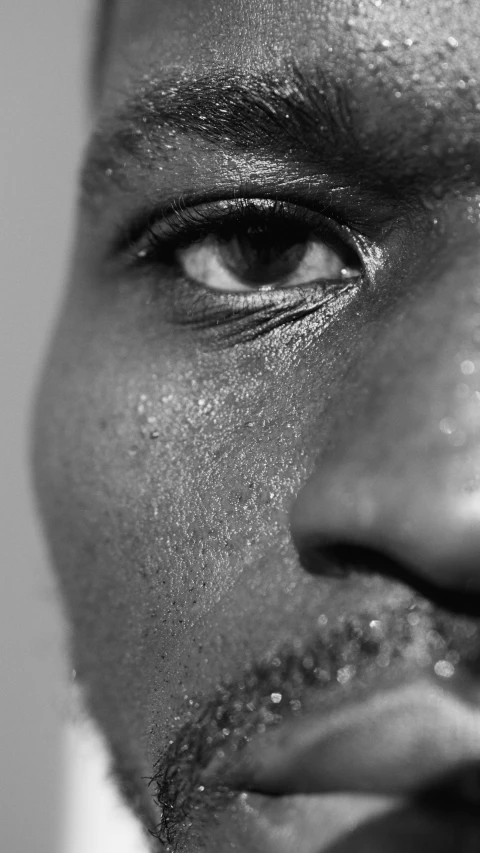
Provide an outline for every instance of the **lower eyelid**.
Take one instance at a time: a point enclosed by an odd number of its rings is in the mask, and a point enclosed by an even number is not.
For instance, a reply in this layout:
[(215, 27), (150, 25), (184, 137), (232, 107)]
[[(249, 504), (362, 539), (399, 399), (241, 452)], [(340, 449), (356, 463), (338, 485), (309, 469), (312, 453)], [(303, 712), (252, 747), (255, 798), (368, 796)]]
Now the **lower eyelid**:
[(362, 279), (360, 277), (334, 286), (279, 289), (272, 291), (257, 290), (246, 293), (223, 293), (210, 290), (185, 279), (171, 283), (167, 306), (167, 316), (163, 315), (168, 322), (186, 331), (195, 333), (198, 345), (209, 350), (212, 346), (226, 347), (255, 340), (282, 328), (287, 332), (296, 325), (308, 320), (310, 329), (315, 328), (319, 333), (323, 332), (358, 294), (362, 288)]

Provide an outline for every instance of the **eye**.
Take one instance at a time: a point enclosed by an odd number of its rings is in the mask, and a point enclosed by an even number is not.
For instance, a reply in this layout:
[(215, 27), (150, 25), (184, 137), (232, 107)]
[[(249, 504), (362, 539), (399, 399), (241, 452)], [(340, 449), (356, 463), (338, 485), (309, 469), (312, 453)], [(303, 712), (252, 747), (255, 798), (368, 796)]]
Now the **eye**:
[(176, 208), (150, 225), (135, 254), (137, 261), (151, 267), (166, 266), (179, 276), (208, 290), (231, 294), (341, 283), (360, 278), (363, 268), (359, 255), (346, 240), (340, 237), (333, 222), (326, 217), (309, 209), (285, 202), (262, 199), (236, 199), (183, 208)]
[(311, 285), (317, 282), (329, 282), (359, 277), (361, 264), (348, 247), (334, 247), (325, 239), (299, 229), (291, 222), (289, 229), (284, 222), (270, 224), (238, 227), (227, 234), (212, 234), (191, 245), (178, 249), (176, 255), (177, 262), (183, 274), (189, 279), (210, 289), (225, 292), (247, 292), (253, 290), (277, 289)]

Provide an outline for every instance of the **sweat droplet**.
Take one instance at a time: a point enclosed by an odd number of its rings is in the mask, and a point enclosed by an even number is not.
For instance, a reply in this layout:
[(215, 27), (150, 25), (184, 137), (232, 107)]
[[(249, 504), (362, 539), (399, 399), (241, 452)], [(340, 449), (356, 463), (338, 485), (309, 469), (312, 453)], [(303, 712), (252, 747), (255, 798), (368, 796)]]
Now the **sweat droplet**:
[(459, 45), (458, 41), (453, 37), (451, 36), (446, 39), (446, 44), (453, 50), (457, 49)]
[(378, 51), (384, 51), (388, 50), (391, 46), (391, 41), (387, 39), (383, 39), (379, 41), (378, 41), (376, 45), (375, 46), (375, 50)]
[(456, 431), (457, 427), (456, 421), (454, 419), (446, 417), (440, 421), (439, 428), (442, 433), (446, 435), (452, 435)]
[(344, 684), (348, 683), (355, 673), (355, 666), (349, 665), (340, 668), (337, 672), (337, 680), (340, 684)]
[(437, 675), (444, 678), (449, 678), (453, 676), (455, 671), (455, 667), (450, 661), (444, 660), (439, 660), (434, 666), (434, 670)]

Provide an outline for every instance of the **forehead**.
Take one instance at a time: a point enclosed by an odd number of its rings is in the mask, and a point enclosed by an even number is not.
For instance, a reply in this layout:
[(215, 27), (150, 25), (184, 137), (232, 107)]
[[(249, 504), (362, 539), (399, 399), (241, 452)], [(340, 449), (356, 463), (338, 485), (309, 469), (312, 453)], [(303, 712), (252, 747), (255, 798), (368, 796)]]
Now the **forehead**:
[[(132, 103), (148, 107), (150, 92), (175, 95), (182, 100), (184, 91), (195, 92), (195, 81), (199, 80), (203, 92), (210, 86), (210, 105), (217, 103), (223, 80), (241, 75), (247, 89), (260, 75), (283, 73), (283, 93), (287, 92), (291, 68), (298, 68), (315, 90), (333, 91), (340, 110), (342, 99), (353, 126), (355, 142), (365, 152), (371, 151), (374, 163), (394, 164), (394, 174), (438, 175), (441, 184), (446, 174), (460, 181), (473, 179), (480, 171), (480, 4), (472, 0), (304, 0), (175, 0), (114, 0), (107, 38), (102, 87), (98, 103), (105, 130), (115, 128), (114, 117), (127, 114)], [(152, 98), (151, 109), (153, 116), (162, 104)], [(296, 99), (294, 80), (287, 108)], [(137, 113), (137, 133), (145, 130)], [(199, 100), (196, 112), (201, 120), (203, 104)], [(322, 116), (312, 115), (320, 125)]]
[(368, 134), (386, 126), (401, 129), (403, 142), (410, 132), (415, 137), (409, 141), (415, 146), (418, 127), (432, 135), (428, 143), (434, 143), (436, 134), (442, 137), (440, 157), (444, 156), (444, 143), (453, 150), (477, 142), (480, 129), (480, 4), (473, 0), (321, 0), (177, 0), (118, 0), (110, 22), (109, 49), (105, 66), (103, 102), (116, 103), (147, 78), (173, 79), (183, 75), (204, 77), (224, 71), (253, 74), (279, 68), (292, 57), (304, 71), (323, 75), (328, 84), (345, 88), (351, 108), (357, 105)]
[(477, 0), (330, 0), (182, 0), (117, 0), (112, 22), (113, 30), (113, 54), (125, 53), (125, 46), (134, 54), (139, 64), (154, 57), (165, 66), (181, 64), (193, 69), (198, 63), (216, 66), (225, 62), (234, 63), (246, 71), (259, 62), (274, 64), (291, 50), (306, 57), (315, 57), (328, 65), (336, 63), (338, 72), (348, 74), (352, 67), (366, 65), (370, 72), (379, 67), (400, 69), (411, 62), (411, 51), (425, 71), (429, 67), (429, 77), (437, 82), (445, 75), (447, 65), (460, 71), (462, 64), (478, 57), (480, 12)]

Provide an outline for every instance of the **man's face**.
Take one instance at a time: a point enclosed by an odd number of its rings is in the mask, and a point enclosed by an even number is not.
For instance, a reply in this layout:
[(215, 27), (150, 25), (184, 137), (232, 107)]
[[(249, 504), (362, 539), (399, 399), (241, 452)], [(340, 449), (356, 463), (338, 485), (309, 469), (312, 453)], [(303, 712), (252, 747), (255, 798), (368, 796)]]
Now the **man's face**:
[(241, 0), (119, 1), (110, 29), (94, 132), (86, 155), (70, 284), (41, 390), (36, 425), (36, 474), (43, 512), (71, 621), (74, 664), (93, 712), (108, 736), (121, 784), (146, 824), (170, 850), (317, 853), (328, 851), (480, 850), (478, 772), (480, 757), (480, 234), (480, 15), (477, 0)]

